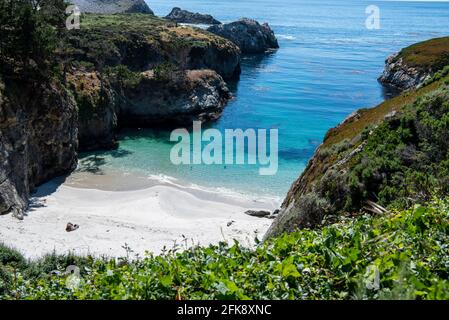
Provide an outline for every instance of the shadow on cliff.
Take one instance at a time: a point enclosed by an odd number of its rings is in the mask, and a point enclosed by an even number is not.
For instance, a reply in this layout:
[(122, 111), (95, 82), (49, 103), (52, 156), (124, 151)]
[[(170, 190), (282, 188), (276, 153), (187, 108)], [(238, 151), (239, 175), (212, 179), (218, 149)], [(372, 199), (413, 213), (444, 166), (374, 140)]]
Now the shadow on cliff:
[(381, 89), (383, 99), (386, 100), (393, 98), (401, 94), (402, 91), (399, 89), (392, 86), (385, 85), (379, 82)]

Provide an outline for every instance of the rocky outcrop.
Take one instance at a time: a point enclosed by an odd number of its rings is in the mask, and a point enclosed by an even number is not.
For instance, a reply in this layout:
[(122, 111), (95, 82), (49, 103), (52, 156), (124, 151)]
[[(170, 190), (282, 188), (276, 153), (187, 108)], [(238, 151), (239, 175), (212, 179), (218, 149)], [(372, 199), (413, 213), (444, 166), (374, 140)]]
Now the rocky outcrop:
[(76, 167), (78, 142), (77, 135), (77, 116), (76, 103), (66, 89), (57, 82), (27, 82), (23, 80), (19, 82), (11, 81), (0, 83), (0, 214), (11, 213), (18, 218), (22, 218), (24, 209), (27, 208), (29, 195), (37, 185), (57, 176), (66, 174)]
[(241, 49), (242, 53), (250, 54), (263, 53), (270, 49), (276, 49), (280, 47), (274, 33), (267, 23), (261, 24), (254, 20), (243, 18), (241, 20), (227, 24), (217, 25), (212, 26), (207, 29), (210, 32), (232, 41), (235, 44)]
[(380, 82), (387, 86), (393, 87), (404, 90), (418, 87), (428, 79), (432, 78), (436, 73), (441, 71), (449, 65), (449, 37), (442, 37), (428, 40), (414, 44), (403, 49), (399, 52), (387, 58), (385, 69), (382, 75), (379, 79)]
[(70, 3), (77, 5), (82, 13), (99, 13), (104, 14), (127, 13), (135, 13), (154, 14), (152, 10), (147, 5), (144, 0), (69, 0)]
[(94, 25), (105, 18), (101, 17), (93, 18), (87, 15), (84, 21), (88, 21), (90, 25), (69, 33), (67, 43), (68, 51), (72, 52), (72, 58), (76, 60), (94, 64), (95, 69), (100, 70), (110, 66), (124, 65), (133, 71), (143, 71), (152, 69), (164, 62), (170, 62), (183, 69), (213, 69), (225, 79), (237, 78), (240, 74), (240, 63), (241, 51), (235, 44), (228, 40), (205, 31), (186, 26), (180, 26), (148, 15), (137, 18), (131, 15), (115, 15), (115, 23)]
[(198, 70), (178, 71), (163, 77), (152, 70), (143, 73), (141, 81), (135, 86), (124, 91), (119, 104), (119, 126), (128, 127), (162, 125), (181, 125), (190, 124), (194, 120), (204, 121), (215, 120), (220, 116), (231, 95), (222, 77), (212, 70)]
[(423, 69), (416, 67), (410, 67), (406, 65), (401, 57), (398, 57), (398, 52), (388, 57), (386, 61), (386, 65), (383, 73), (379, 80), (382, 84), (387, 86), (391, 86), (400, 90), (405, 90), (418, 87), (420, 84), (424, 83), (425, 80), (430, 78), (435, 72), (431, 69)]
[(210, 15), (206, 14), (194, 13), (186, 10), (182, 10), (180, 7), (176, 7), (164, 18), (166, 19), (175, 22), (179, 23), (200, 24), (213, 25), (218, 24), (222, 23)]
[(117, 122), (115, 94), (108, 81), (100, 76), (98, 72), (94, 71), (92, 72), (73, 70), (67, 76), (67, 81), (77, 103), (79, 118), (78, 127), (79, 151), (87, 151), (103, 149), (111, 149), (117, 147), (116, 134)]

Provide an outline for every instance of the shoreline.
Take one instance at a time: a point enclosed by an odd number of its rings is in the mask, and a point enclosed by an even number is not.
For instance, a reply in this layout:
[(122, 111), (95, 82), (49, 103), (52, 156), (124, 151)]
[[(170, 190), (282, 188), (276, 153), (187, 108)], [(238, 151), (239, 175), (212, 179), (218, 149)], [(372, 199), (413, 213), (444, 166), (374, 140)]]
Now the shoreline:
[[(172, 181), (146, 177), (136, 182), (131, 175), (125, 182), (121, 179), (123, 190), (117, 191), (117, 178), (112, 175), (97, 175), (90, 173), (76, 172), (66, 178), (57, 178), (39, 187), (31, 198), (30, 206), (21, 222), (10, 215), (0, 216), (0, 238), (3, 243), (20, 251), (26, 258), (35, 259), (49, 253), (120, 257), (128, 255), (126, 246), (141, 257), (147, 251), (158, 255), (165, 249), (173, 249), (175, 244), (182, 245), (181, 249), (197, 244), (205, 246), (223, 241), (232, 243), (234, 239), (247, 247), (255, 246), (255, 236), (261, 239), (271, 223), (271, 219), (251, 217), (245, 214), (245, 210), (274, 210), (280, 205), (280, 199), (265, 197), (255, 197), (237, 193), (212, 191), (195, 186), (183, 186)], [(79, 225), (79, 229), (66, 233), (65, 228), (68, 222)]]

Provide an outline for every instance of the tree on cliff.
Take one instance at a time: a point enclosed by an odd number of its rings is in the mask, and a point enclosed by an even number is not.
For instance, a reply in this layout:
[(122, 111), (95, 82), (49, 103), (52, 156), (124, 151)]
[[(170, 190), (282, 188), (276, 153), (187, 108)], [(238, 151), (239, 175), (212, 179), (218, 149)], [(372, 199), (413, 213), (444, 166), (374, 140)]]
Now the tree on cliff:
[(53, 61), (52, 56), (61, 34), (63, 31), (63, 23), (65, 16), (65, 4), (63, 0), (3, 0), (0, 4), (0, 63), (2, 67), (0, 71), (3, 75), (16, 75), (22, 73), (29, 75), (38, 71), (44, 73), (49, 70)]

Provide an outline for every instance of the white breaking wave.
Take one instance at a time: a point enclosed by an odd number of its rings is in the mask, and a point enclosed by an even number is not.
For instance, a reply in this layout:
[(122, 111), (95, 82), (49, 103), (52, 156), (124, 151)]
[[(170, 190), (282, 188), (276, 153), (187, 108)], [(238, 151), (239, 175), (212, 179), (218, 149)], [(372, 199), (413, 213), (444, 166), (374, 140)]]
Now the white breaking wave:
[(297, 39), (296, 37), (291, 35), (286, 35), (280, 34), (275, 36), (278, 37), (276, 38), (283, 40), (292, 41)]

